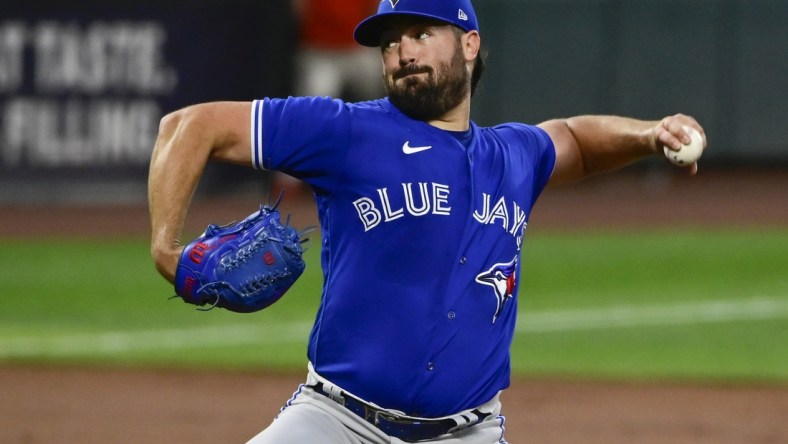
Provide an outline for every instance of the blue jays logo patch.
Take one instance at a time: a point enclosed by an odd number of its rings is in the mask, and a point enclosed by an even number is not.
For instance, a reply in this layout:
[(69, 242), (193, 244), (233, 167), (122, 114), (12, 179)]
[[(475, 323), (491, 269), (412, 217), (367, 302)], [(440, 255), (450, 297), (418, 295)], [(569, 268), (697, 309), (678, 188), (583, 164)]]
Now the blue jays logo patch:
[(518, 257), (517, 255), (509, 263), (498, 263), (494, 265), (489, 269), (476, 276), (476, 282), (493, 287), (497, 302), (497, 307), (493, 319), (493, 324), (501, 313), (507, 300), (513, 297), (516, 284), (516, 269)]

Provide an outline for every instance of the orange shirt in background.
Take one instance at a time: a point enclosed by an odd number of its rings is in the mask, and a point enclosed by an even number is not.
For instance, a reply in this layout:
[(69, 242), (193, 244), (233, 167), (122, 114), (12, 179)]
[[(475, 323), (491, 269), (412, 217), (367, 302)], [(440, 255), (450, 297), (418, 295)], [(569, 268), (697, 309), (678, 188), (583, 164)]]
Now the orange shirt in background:
[(358, 46), (353, 37), (353, 31), (360, 21), (375, 13), (380, 0), (304, 0), (302, 12), (300, 33), (302, 46), (311, 48), (326, 49), (345, 49)]

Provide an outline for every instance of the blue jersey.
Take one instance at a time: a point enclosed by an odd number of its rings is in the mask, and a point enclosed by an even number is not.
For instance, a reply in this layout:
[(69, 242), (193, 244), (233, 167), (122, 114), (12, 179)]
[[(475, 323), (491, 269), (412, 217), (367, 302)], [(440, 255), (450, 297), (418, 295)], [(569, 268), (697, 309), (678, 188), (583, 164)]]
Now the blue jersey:
[(548, 180), (555, 162), (555, 150), (545, 131), (520, 123), (481, 128), (472, 122), (469, 132), (449, 132), (403, 115), (386, 99), (360, 103), (348, 103), (327, 98), (291, 98), (254, 101), (252, 115), (253, 159), (254, 167), (279, 170), (308, 182), (314, 188), (322, 232), (323, 294), (307, 352), (317, 372), (342, 388), (380, 406), (416, 416), (439, 417), (478, 406), (509, 386), (510, 366), (509, 350), (515, 326), (520, 268), (520, 252), (531, 209)]

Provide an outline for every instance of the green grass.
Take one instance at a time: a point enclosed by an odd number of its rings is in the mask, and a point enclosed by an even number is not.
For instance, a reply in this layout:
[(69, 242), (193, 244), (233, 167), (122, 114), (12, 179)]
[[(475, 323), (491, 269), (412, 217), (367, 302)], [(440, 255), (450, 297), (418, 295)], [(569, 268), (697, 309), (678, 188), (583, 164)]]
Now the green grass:
[[(512, 349), (514, 371), (519, 374), (567, 375), (581, 377), (703, 379), (747, 381), (788, 381), (788, 262), (788, 230), (754, 231), (711, 231), (627, 233), (536, 233), (525, 239), (519, 311), (521, 320)], [(170, 367), (304, 369), (307, 336), (318, 306), (321, 280), (317, 247), (308, 252), (306, 273), (282, 300), (263, 312), (242, 315), (219, 310), (202, 313), (178, 300), (167, 300), (173, 289), (153, 269), (146, 240), (83, 240), (0, 241), (0, 292), (5, 306), (0, 314), (0, 361)], [(722, 301), (744, 302), (765, 300), (777, 308), (762, 316), (727, 319), (656, 323), (652, 325), (570, 325), (558, 328), (527, 323), (548, 313), (604, 313), (611, 308), (673, 307)]]
[(520, 298), (521, 317), (547, 310), (621, 306), (676, 305), (706, 301), (746, 301), (758, 298), (769, 298), (781, 303), (782, 311), (772, 318), (601, 329), (586, 329), (517, 335), (513, 348), (513, 360), (518, 371), (532, 373), (641, 378), (691, 378), (788, 380), (788, 317), (785, 312), (788, 305), (788, 234), (784, 231), (692, 231), (680, 232), (577, 234), (567, 235), (551, 234), (528, 239), (524, 247), (523, 276)]

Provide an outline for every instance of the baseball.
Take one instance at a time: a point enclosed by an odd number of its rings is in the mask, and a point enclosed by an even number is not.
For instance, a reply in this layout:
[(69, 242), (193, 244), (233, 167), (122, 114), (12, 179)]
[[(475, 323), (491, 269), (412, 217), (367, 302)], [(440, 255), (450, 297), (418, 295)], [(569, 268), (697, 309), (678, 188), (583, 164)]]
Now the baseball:
[(672, 150), (666, 146), (664, 148), (665, 155), (672, 164), (679, 166), (687, 166), (691, 165), (701, 157), (704, 147), (704, 140), (702, 135), (697, 131), (695, 129), (688, 126), (683, 126), (683, 128), (691, 137), (691, 141), (689, 144), (685, 144), (679, 151)]

